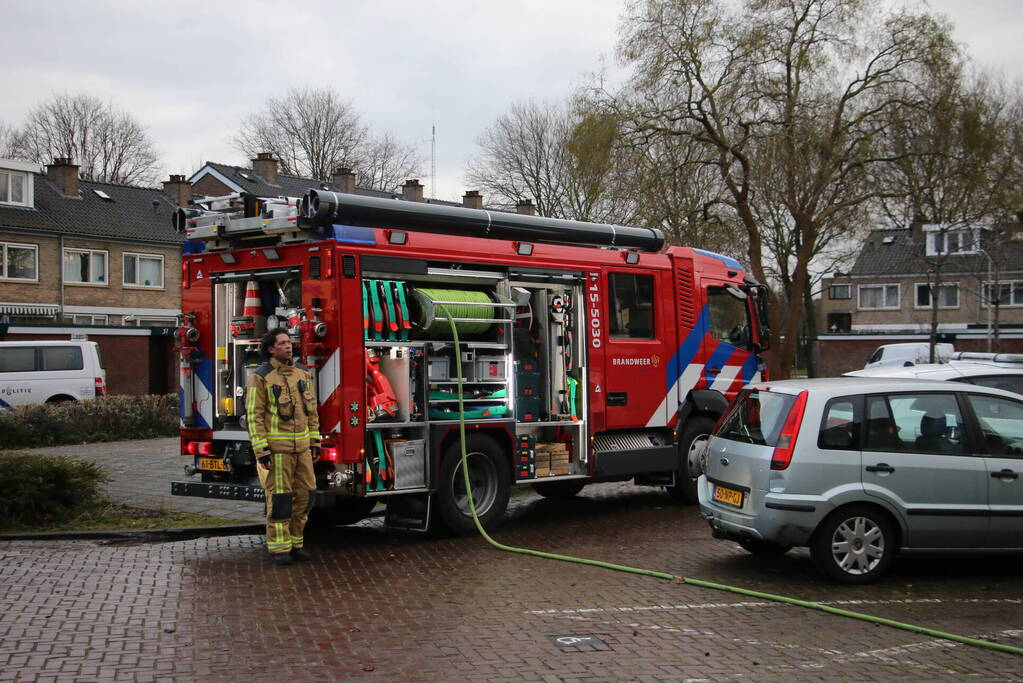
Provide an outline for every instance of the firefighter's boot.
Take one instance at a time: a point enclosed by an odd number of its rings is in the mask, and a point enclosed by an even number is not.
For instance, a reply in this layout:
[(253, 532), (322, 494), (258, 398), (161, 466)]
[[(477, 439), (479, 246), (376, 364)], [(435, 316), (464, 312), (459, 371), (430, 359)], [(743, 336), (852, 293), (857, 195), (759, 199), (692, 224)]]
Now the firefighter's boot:
[(311, 556), (307, 551), (302, 548), (293, 548), (290, 552), (290, 556), (293, 561), (300, 562), (306, 562), (311, 560)]
[(272, 562), (277, 566), (290, 566), (293, 562), (293, 558), (291, 553), (287, 552), (281, 553), (271, 554)]

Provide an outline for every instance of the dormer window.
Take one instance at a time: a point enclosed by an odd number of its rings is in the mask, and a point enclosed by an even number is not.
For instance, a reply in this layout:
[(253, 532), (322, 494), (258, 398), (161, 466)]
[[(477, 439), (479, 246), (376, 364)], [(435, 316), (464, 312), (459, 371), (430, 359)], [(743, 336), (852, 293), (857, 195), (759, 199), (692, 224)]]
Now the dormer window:
[(20, 162), (13, 162), (5, 160), (0, 160), (0, 205), (32, 206), (32, 176), (30, 171), (31, 165)]
[(955, 254), (972, 254), (977, 253), (977, 243), (976, 230), (972, 228), (952, 228), (942, 225), (930, 225), (925, 227), (926, 235), (926, 251), (928, 256), (935, 256)]

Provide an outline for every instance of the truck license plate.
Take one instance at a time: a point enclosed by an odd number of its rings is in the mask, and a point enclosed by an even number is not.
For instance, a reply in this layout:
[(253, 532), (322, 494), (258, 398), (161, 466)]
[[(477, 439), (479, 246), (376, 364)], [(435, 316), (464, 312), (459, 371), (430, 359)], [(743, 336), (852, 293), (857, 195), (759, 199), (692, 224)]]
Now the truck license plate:
[(738, 507), (742, 507), (743, 493), (739, 491), (717, 485), (715, 485), (713, 498), (714, 500)]
[(227, 464), (222, 460), (218, 458), (205, 458), (201, 457), (199, 460), (199, 469), (213, 471), (229, 471)]

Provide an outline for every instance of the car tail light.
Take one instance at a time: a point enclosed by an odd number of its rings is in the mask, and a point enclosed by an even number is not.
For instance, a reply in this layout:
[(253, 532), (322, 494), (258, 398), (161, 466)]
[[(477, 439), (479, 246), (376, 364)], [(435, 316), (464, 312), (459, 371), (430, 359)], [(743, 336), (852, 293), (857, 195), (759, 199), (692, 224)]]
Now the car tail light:
[(185, 452), (190, 455), (196, 455), (198, 452), (198, 442), (188, 442), (185, 447)]
[(321, 449), (320, 460), (328, 462), (338, 462), (338, 449), (333, 446), (323, 446)]
[(198, 443), (197, 449), (199, 455), (213, 455), (213, 442), (203, 441)]
[(782, 427), (771, 461), (771, 470), (783, 470), (787, 468), (791, 461), (807, 400), (808, 392), (804, 391), (799, 394), (790, 410)]
[(100, 377), (94, 377), (95, 396), (98, 397), (102, 396), (104, 397), (108, 396), (108, 390), (106, 386), (104, 378)]

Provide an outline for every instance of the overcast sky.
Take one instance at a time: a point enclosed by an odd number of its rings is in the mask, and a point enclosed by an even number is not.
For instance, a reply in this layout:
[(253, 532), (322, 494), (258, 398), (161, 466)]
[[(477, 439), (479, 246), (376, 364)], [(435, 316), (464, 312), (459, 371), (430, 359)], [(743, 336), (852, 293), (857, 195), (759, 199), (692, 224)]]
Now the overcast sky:
[[(290, 86), (330, 87), (352, 101), (375, 131), (387, 131), (422, 148), (427, 194), (434, 194), (429, 175), (431, 125), (436, 125), (436, 197), (457, 200), (465, 189), (462, 180), (466, 161), (476, 153), (476, 138), (511, 103), (526, 99), (559, 101), (604, 65), (615, 75), (616, 26), (623, 2), (607, 0), (515, 0), (503, 2), (448, 0), (395, 1), (388, 3), (307, 0), (296, 4), (255, 0), (233, 2), (180, 0), (163, 3), (105, 0), (87, 2), (0, 0), (0, 45), (4, 46), (0, 78), (0, 121), (19, 126), (30, 108), (55, 92), (94, 94), (135, 115), (151, 132), (163, 160), (163, 173), (192, 173), (206, 160), (249, 165), (229, 142), (241, 119)], [(1023, 78), (1023, 3), (1019, 0), (927, 0), (931, 8), (949, 14), (977, 64), (1002, 69), (1010, 78)]]

